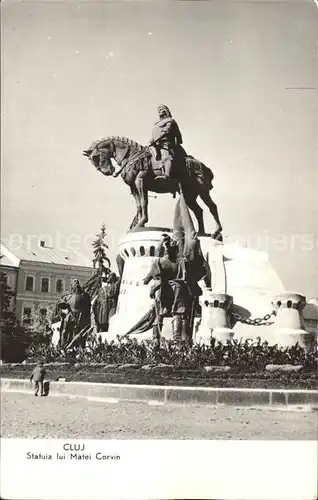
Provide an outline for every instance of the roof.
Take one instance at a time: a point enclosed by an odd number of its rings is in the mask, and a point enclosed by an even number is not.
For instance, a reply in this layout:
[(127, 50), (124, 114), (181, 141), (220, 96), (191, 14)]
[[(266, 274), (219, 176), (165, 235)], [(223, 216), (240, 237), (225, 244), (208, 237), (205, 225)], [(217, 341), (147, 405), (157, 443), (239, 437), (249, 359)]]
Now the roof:
[(39, 242), (19, 242), (19, 244), (15, 244), (10, 246), (10, 242), (6, 240), (2, 240), (1, 245), (1, 254), (3, 257), (0, 261), (1, 265), (9, 265), (18, 267), (22, 260), (42, 263), (93, 268), (92, 261), (81, 253), (76, 251), (64, 249), (58, 249), (50, 247), (41, 246)]
[(18, 264), (11, 259), (7, 257), (9, 256), (3, 254), (2, 251), (2, 246), (1, 249), (1, 253), (0, 266), (13, 267), (18, 267)]

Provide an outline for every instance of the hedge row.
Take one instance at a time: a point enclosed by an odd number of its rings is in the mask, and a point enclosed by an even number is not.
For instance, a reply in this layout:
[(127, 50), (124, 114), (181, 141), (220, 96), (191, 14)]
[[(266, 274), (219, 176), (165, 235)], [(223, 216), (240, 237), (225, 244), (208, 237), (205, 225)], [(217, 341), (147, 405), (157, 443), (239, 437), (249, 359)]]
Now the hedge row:
[(243, 371), (255, 371), (264, 370), (267, 365), (302, 365), (305, 370), (317, 370), (317, 345), (313, 346), (310, 350), (305, 350), (298, 345), (288, 348), (282, 348), (276, 345), (272, 346), (259, 338), (255, 341), (249, 340), (241, 341), (233, 340), (225, 344), (217, 342), (212, 337), (210, 345), (197, 344), (190, 346), (185, 344), (177, 345), (170, 341), (162, 340), (160, 346), (155, 346), (150, 340), (139, 343), (134, 339), (120, 340), (118, 337), (118, 342), (102, 342), (100, 336), (97, 340), (93, 339), (89, 342), (85, 350), (75, 349), (66, 352), (52, 345), (46, 345), (30, 346), (26, 362), (38, 361), (51, 362), (66, 362), (73, 363), (77, 362), (96, 363), (119, 364), (157, 365), (161, 363), (189, 369), (197, 369), (207, 366), (228, 366)]

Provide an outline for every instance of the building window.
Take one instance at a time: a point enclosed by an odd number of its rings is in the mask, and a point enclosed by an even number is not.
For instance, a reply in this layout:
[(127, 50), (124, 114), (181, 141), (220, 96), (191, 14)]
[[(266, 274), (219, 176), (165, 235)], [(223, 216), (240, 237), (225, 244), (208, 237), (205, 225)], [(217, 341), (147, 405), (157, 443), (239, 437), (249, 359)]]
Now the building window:
[(34, 289), (34, 277), (32, 276), (26, 276), (25, 289), (27, 291), (31, 291), (31, 293)]
[(23, 308), (23, 312), (22, 323), (25, 325), (30, 325), (31, 323), (32, 309), (29, 307), (25, 307)]
[(41, 281), (41, 292), (46, 293), (50, 292), (49, 291), (49, 278), (42, 278)]
[(56, 282), (56, 293), (63, 293), (64, 291), (64, 280), (62, 279), (57, 279)]

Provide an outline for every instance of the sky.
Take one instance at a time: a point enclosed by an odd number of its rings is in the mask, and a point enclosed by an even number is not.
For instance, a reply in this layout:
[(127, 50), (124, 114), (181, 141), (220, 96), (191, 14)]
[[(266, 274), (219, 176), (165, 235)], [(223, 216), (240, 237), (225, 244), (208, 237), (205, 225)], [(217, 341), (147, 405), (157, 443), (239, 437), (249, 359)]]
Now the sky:
[[(149, 142), (159, 103), (168, 104), (182, 131), (185, 149), (212, 169), (215, 176), (212, 197), (218, 205), (226, 242), (238, 240), (241, 244), (268, 251), (270, 260), (287, 289), (304, 293), (307, 297), (318, 296), (318, 195), (317, 130), (317, 9), (313, 1), (125, 1), (7, 1), (2, 2), (2, 237), (48, 239), (55, 246), (72, 246), (90, 257), (92, 253), (90, 243), (102, 224), (106, 223), (111, 259), (115, 257), (119, 240), (129, 228), (134, 208), (133, 198), (123, 180), (103, 177), (81, 153), (94, 141), (109, 135), (126, 136), (143, 144)], [(150, 226), (171, 226), (175, 202), (169, 194), (150, 198)], [(206, 231), (213, 222), (205, 210)]]

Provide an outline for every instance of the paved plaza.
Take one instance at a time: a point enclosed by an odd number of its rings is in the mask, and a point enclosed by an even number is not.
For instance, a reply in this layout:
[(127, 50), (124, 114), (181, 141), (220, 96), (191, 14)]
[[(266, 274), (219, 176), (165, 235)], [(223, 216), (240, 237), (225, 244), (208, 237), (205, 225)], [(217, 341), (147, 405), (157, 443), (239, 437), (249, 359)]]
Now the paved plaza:
[(225, 439), (260, 440), (264, 439), (307, 440), (317, 440), (317, 412), (286, 409), (241, 408), (230, 406), (209, 407), (205, 406), (183, 406), (179, 405), (151, 406), (146, 403), (124, 402), (111, 402), (51, 396), (45, 397), (35, 397), (31, 394), (16, 392), (2, 392), (2, 438), (60, 438), (113, 439)]

